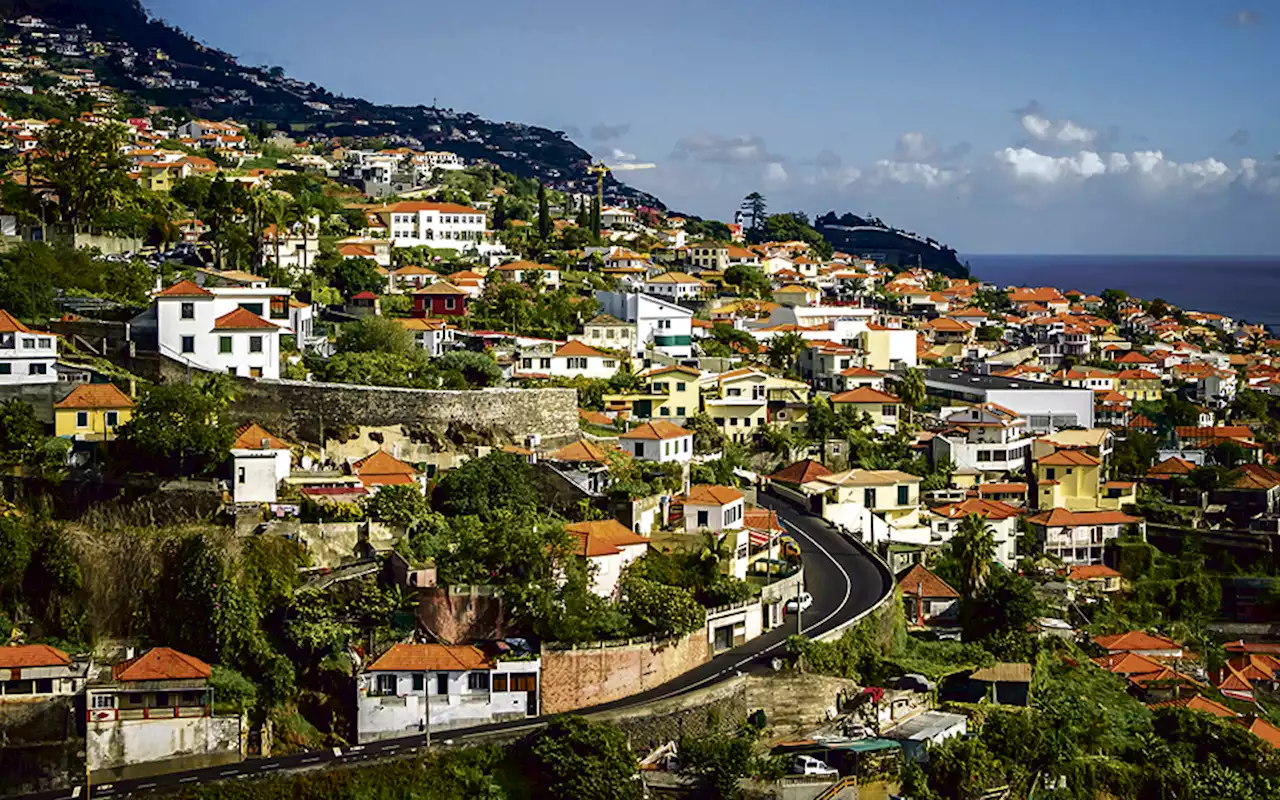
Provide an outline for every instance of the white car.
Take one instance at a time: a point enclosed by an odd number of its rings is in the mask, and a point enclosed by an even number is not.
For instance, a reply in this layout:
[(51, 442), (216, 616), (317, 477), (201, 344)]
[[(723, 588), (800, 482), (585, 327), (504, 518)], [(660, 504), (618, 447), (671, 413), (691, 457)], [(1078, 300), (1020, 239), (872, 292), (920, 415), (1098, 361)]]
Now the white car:
[(807, 592), (802, 592), (798, 598), (793, 598), (787, 601), (785, 605), (785, 612), (789, 614), (807, 610), (813, 605), (813, 598), (811, 594)]
[(793, 760), (790, 769), (791, 774), (804, 775), (835, 776), (839, 774), (837, 770), (829, 766), (821, 760), (807, 755), (796, 755)]

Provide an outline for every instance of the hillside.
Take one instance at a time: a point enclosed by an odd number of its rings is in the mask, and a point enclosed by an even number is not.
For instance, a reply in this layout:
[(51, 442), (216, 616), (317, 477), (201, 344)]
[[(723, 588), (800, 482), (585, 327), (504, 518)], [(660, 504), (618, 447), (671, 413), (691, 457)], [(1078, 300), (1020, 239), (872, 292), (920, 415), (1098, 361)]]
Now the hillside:
[[(94, 69), (100, 81), (147, 104), (190, 109), (193, 114), (218, 119), (230, 118), (287, 130), (297, 138), (313, 132), (327, 136), (356, 136), (427, 149), (448, 150), (470, 160), (484, 159), (509, 172), (539, 180), (560, 191), (594, 192), (595, 180), (584, 171), (592, 156), (559, 131), (512, 122), (494, 122), (465, 111), (424, 106), (379, 105), (330, 93), (322, 87), (286, 76), (282, 69), (240, 65), (233, 55), (204, 45), (182, 31), (151, 18), (139, 0), (0, 0), (0, 15), (9, 23), (25, 15), (37, 16), (54, 27), (69, 30), (85, 24), (85, 39), (107, 46), (84, 51), (78, 59)], [(658, 199), (608, 177), (605, 201), (627, 200), (630, 204), (663, 208)]]
[(958, 260), (955, 250), (928, 237), (922, 238), (915, 234), (891, 227), (874, 217), (869, 219), (849, 213), (839, 216), (832, 211), (814, 220), (814, 227), (836, 250), (857, 254), (877, 254), (882, 256), (884, 261), (904, 267), (920, 266), (937, 271), (952, 277), (967, 277), (969, 268)]

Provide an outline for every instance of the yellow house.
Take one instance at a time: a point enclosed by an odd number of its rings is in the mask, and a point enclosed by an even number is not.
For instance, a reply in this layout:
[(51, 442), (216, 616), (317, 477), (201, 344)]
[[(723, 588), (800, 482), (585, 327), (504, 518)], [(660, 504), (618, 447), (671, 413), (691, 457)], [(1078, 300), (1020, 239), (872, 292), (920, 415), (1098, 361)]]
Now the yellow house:
[(78, 384), (65, 398), (54, 405), (56, 435), (86, 441), (114, 441), (116, 429), (131, 419), (135, 403), (119, 389), (111, 384)]
[(781, 305), (791, 307), (798, 306), (806, 306), (817, 302), (821, 296), (821, 292), (815, 287), (802, 284), (789, 284), (776, 289), (773, 293), (773, 301)]
[(1039, 459), (1036, 464), (1040, 509), (1063, 508), (1070, 510), (1095, 510), (1099, 508), (1101, 460), (1081, 449), (1060, 449)]
[[(698, 413), (700, 409), (700, 371), (692, 367), (678, 365), (652, 369), (639, 373), (637, 377), (648, 382), (650, 409), (649, 416), (655, 418), (688, 418)], [(637, 416), (643, 416), (637, 408)]]
[(173, 184), (175, 170), (178, 165), (161, 162), (147, 162), (139, 165), (139, 185), (148, 190), (158, 192), (169, 192)]
[(834, 395), (830, 399), (833, 408), (839, 412), (849, 407), (860, 416), (865, 413), (871, 418), (873, 426), (879, 430), (897, 430), (902, 411), (903, 404), (900, 398), (887, 392), (868, 386), (864, 386)]
[(1139, 369), (1131, 369), (1120, 372), (1115, 376), (1116, 382), (1116, 390), (1132, 401), (1156, 401), (1162, 399), (1162, 382), (1160, 376), (1147, 370)]
[(913, 329), (896, 329), (876, 326), (860, 333), (862, 348), (865, 354), (863, 366), (875, 370), (884, 371), (900, 366), (914, 367), (917, 363), (918, 343), (918, 332)]
[(929, 529), (921, 524), (919, 501), (920, 477), (896, 470), (870, 470), (852, 469), (839, 473), (817, 476), (812, 481), (801, 486), (801, 491), (809, 495), (823, 494), (822, 517), (856, 531), (865, 532), (865, 520), (857, 519), (869, 511), (883, 518), (896, 532), (909, 536), (914, 533), (928, 541)]
[(766, 373), (748, 368), (742, 368), (715, 376), (708, 396), (704, 396), (703, 403), (706, 412), (719, 426), (729, 440), (741, 443), (749, 440), (768, 422), (769, 377)]

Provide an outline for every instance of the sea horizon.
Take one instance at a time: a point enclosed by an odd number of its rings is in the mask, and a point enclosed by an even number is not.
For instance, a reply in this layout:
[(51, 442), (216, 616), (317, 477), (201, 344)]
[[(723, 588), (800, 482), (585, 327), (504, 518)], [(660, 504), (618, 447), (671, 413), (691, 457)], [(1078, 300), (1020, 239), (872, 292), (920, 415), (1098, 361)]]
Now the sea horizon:
[(1064, 291), (1072, 289), (1097, 295), (1107, 288), (1120, 289), (1145, 300), (1160, 298), (1184, 309), (1224, 314), (1236, 320), (1280, 327), (1280, 308), (1274, 299), (1280, 295), (1280, 255), (1234, 255), (1212, 256), (1199, 255), (1015, 254), (958, 254), (962, 263), (968, 261), (974, 278), (1002, 285), (1052, 286)]

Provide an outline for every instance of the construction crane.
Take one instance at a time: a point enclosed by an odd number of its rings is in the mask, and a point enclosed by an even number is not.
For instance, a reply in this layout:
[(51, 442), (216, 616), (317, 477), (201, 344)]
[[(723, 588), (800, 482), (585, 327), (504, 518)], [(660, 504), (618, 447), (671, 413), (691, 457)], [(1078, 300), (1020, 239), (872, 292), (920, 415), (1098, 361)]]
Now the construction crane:
[(622, 163), (611, 167), (601, 161), (587, 166), (587, 173), (597, 175), (597, 199), (599, 207), (603, 210), (603, 181), (610, 172), (652, 169), (658, 165), (651, 163)]

